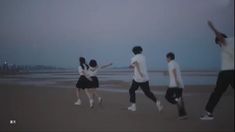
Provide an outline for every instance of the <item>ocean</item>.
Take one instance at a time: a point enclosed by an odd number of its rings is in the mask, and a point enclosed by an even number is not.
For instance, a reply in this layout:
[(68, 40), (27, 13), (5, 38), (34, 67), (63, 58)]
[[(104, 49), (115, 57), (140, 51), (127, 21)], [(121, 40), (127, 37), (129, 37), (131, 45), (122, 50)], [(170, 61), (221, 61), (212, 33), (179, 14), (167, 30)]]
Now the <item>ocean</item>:
[[(79, 77), (79, 76), (76, 70), (63, 70), (59, 71), (44, 71), (28, 73), (23, 74), (9, 75), (0, 76), (0, 83), (10, 84), (14, 84), (14, 83), (18, 84), (27, 85), (57, 85), (61, 84), (71, 86), (75, 85), (76, 82)], [(185, 85), (215, 85), (217, 77), (218, 72), (214, 71), (183, 71), (182, 74), (183, 80)], [(99, 79), (101, 82), (110, 81), (118, 81), (127, 82), (127, 83), (132, 81), (133, 71), (126, 69), (104, 69), (106, 70), (101, 70), (98, 75)], [(167, 86), (169, 82), (169, 77), (167, 72), (165, 71), (160, 71), (154, 70), (148, 72), (150, 77), (150, 85), (161, 86)]]

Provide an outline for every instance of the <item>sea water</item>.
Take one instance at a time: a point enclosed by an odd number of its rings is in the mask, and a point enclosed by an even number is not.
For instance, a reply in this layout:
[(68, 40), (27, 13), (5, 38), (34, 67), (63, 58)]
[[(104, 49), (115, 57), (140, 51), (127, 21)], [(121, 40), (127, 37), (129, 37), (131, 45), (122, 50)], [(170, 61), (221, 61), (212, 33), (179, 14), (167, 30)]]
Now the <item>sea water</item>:
[[(79, 77), (79, 76), (76, 70), (65, 70), (67, 71), (53, 72), (42, 72), (22, 74), (12, 75), (5, 75), (0, 77), (0, 83), (15, 83), (19, 84), (38, 85), (55, 85), (59, 82), (71, 82), (76, 83), (76, 82)], [(215, 85), (217, 77), (218, 72), (214, 71), (186, 71), (182, 72), (182, 77), (185, 85)], [(124, 69), (107, 69), (102, 71), (100, 71), (98, 75), (100, 81), (116, 81), (131, 82), (133, 78), (133, 72), (132, 70)], [(150, 85), (163, 86), (164, 86), (168, 85), (169, 81), (169, 77), (167, 72), (165, 71), (158, 71), (154, 70), (156, 71), (149, 71), (150, 83)]]

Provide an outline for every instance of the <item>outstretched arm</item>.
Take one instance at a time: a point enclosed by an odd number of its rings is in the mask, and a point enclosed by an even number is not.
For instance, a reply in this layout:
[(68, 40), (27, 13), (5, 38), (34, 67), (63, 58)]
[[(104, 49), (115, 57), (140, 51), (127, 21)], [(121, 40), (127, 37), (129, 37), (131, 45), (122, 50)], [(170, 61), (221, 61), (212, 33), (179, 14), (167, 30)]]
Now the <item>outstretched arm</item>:
[(222, 34), (214, 27), (214, 26), (212, 22), (210, 21), (208, 21), (208, 24), (209, 26), (215, 34), (216, 35)]
[(102, 69), (108, 67), (112, 65), (112, 63), (109, 63), (109, 64), (101, 66), (100, 68)]

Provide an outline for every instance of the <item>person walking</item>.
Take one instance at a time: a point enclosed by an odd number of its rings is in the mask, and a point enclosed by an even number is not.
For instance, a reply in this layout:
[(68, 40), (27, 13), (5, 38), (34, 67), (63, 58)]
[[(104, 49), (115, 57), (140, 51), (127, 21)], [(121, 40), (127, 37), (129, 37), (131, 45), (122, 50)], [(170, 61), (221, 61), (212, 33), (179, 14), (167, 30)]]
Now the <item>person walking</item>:
[(178, 111), (178, 119), (180, 120), (187, 119), (187, 115), (184, 104), (183, 97), (183, 93), (184, 85), (179, 64), (175, 61), (175, 54), (171, 52), (169, 52), (166, 56), (168, 64), (168, 69), (170, 81), (169, 86), (166, 93), (165, 97), (168, 102), (172, 104), (176, 104)]
[(80, 98), (80, 91), (81, 89), (85, 90), (86, 93), (89, 99), (90, 103), (90, 107), (92, 106), (94, 101), (93, 101), (89, 92), (87, 89), (89, 86), (89, 81), (91, 81), (91, 78), (89, 77), (87, 72), (88, 72), (89, 67), (86, 63), (86, 61), (84, 57), (80, 57), (79, 60), (80, 64), (78, 68), (79, 75), (80, 75), (78, 80), (76, 84), (77, 89), (76, 90), (77, 101), (73, 104), (77, 105), (81, 105), (82, 103), (81, 99)]
[[(102, 105), (103, 99), (97, 91), (97, 88), (99, 88), (99, 80), (97, 76), (98, 72), (102, 69), (103, 69), (112, 65), (112, 63), (106, 65), (100, 66), (98, 66), (97, 61), (93, 59), (91, 61), (90, 59), (89, 65), (88, 76), (92, 79), (89, 83), (89, 92), (91, 95), (92, 100), (94, 100), (94, 96), (96, 96), (100, 105), (101, 103)], [(91, 107), (93, 108), (94, 107), (93, 103)]]

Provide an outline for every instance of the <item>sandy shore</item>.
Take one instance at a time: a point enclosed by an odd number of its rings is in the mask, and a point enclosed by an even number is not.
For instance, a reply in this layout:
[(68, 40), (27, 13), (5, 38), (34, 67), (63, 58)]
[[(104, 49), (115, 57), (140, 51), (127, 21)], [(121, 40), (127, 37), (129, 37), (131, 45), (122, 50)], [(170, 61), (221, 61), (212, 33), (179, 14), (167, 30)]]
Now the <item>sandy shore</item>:
[[(82, 95), (83, 103), (80, 107), (73, 105), (75, 100), (76, 100), (74, 88), (55, 88), (39, 86), (22, 85), (14, 84), (0, 84), (0, 131), (74, 131), (83, 132), (90, 131), (125, 132), (146, 132), (150, 131), (155, 132), (234, 132), (234, 90), (230, 88), (225, 94), (217, 106), (214, 114), (216, 119), (212, 121), (201, 121), (199, 118), (208, 99), (212, 87), (198, 88), (198, 86), (191, 87), (185, 90), (185, 102), (187, 111), (189, 116), (189, 120), (177, 120), (177, 114), (176, 107), (166, 102), (162, 93), (164, 93), (164, 88), (153, 87), (152, 89), (163, 103), (165, 107), (162, 113), (158, 112), (154, 104), (143, 95), (142, 92), (137, 93), (137, 111), (133, 112), (127, 111), (128, 101), (129, 97), (127, 92), (113, 92), (102, 90), (102, 87), (99, 91), (105, 100), (102, 106), (96, 104), (94, 109), (88, 109), (88, 101), (83, 91)], [(10, 124), (11, 120), (17, 123)]]

